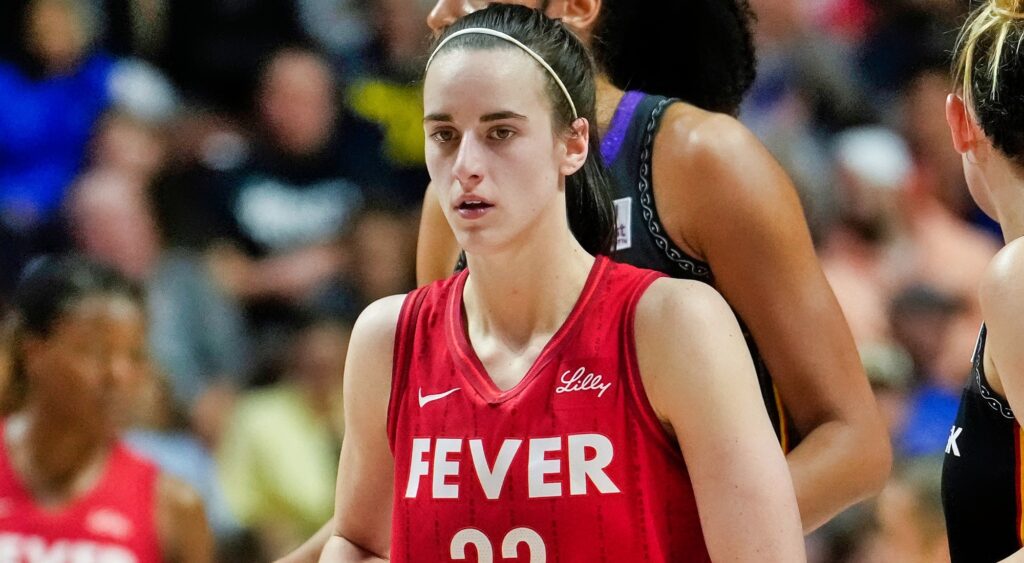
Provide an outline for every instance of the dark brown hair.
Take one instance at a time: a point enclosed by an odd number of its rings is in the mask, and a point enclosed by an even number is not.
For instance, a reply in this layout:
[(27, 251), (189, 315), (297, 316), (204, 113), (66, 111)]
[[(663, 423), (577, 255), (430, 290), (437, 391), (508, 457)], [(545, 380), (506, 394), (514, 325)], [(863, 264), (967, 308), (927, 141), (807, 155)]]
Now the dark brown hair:
[[(588, 51), (576, 35), (560, 22), (546, 17), (542, 11), (512, 4), (493, 4), (485, 9), (471, 13), (447, 27), (435, 41), (435, 48), (448, 36), (462, 29), (478, 27), (502, 32), (522, 42), (547, 62), (565, 85), (576, 107), (578, 116), (587, 119), (590, 124), (589, 155), (583, 167), (566, 179), (567, 212), (570, 229), (583, 248), (592, 254), (610, 254), (615, 240), (614, 216), (607, 173), (601, 158), (599, 136), (596, 129), (596, 65)], [(547, 91), (554, 115), (552, 120), (556, 128), (568, 132), (574, 120), (571, 106), (554, 79), (544, 72), (548, 84)], [(498, 38), (481, 34), (470, 34), (457, 37), (444, 44), (441, 51), (457, 49), (519, 49), (514, 45)]]

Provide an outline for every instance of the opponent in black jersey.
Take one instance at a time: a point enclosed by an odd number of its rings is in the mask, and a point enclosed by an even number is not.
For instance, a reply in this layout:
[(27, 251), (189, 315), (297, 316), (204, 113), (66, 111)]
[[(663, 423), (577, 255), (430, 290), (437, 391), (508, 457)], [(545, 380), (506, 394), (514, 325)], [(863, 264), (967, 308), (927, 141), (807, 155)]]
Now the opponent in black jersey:
[[(816, 258), (793, 184), (759, 141), (727, 112), (734, 112), (753, 74), (746, 1), (698, 0), (568, 0), (552, 1), (515, 1), (540, 8), (574, 28), (593, 48), (606, 73), (598, 88), (598, 126), (614, 142), (613, 114), (632, 103), (644, 103), (634, 117), (645, 124), (622, 131), (621, 154), (613, 160), (633, 177), (632, 185), (620, 186), (620, 217), (631, 216), (631, 224), (621, 232), (641, 252), (630, 258), (625, 248), (616, 259), (676, 276), (712, 281), (743, 321), (773, 377), (778, 393), (763, 379), (768, 407), (775, 412), (783, 404), (789, 417), (776, 417), (776, 423), (788, 422), (802, 439), (789, 456), (806, 531), (815, 528), (846, 506), (882, 487), (889, 468), (888, 440), (849, 331)], [(417, 271), (420, 284), (450, 275), (458, 252), (433, 188), (427, 190), (420, 231)], [(435, 30), (488, 3), (482, 0), (438, 0), (428, 21)], [(622, 85), (680, 98), (683, 102), (664, 105), (656, 119), (650, 117), (660, 100), (626, 96)], [(647, 208), (639, 201), (640, 178), (644, 178)], [(790, 432), (778, 429), (788, 442)]]
[(1021, 507), (1021, 428), (1005, 399), (991, 389), (986, 378), (983, 363), (987, 329), (983, 327), (979, 336), (969, 380), (963, 391), (960, 408), (947, 440), (943, 470), (942, 500), (946, 519), (952, 561), (1000, 561), (1022, 548)]
[(1024, 7), (1019, 0), (987, 0), (967, 19), (957, 44), (957, 92), (947, 98), (946, 114), (955, 147), (963, 156), (963, 167), (971, 195), (985, 213), (999, 222), (1006, 245), (993, 259), (983, 277), (979, 295), (985, 325), (979, 337), (970, 378), (963, 394), (958, 415), (948, 437), (943, 473), (942, 494), (952, 561), (986, 563), (1011, 557), (1024, 558), (1022, 526), (1021, 427), (1013, 412), (1024, 412), (1024, 278), (1024, 56), (1018, 48), (1024, 39)]
[[(652, 165), (655, 137), (666, 109), (680, 100), (645, 94), (637, 91), (628, 91), (622, 97), (602, 144), (602, 155), (612, 174), (612, 195), (616, 209), (618, 237), (614, 256), (616, 260), (657, 270), (674, 277), (699, 281), (715, 286), (710, 264), (687, 254), (667, 235), (654, 200)], [(740, 318), (740, 323), (754, 362), (763, 399), (783, 449), (787, 452), (797, 445), (799, 437), (784, 409), (767, 367), (750, 332)]]

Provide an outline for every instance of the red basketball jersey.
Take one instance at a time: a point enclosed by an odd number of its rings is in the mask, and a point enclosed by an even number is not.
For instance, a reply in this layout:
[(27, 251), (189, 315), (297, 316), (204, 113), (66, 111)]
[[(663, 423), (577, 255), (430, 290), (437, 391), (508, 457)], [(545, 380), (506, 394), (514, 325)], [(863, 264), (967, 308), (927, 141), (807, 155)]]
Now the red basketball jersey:
[(15, 563), (45, 562), (50, 563), (160, 563), (162, 559), (156, 530), (155, 503), (158, 470), (155, 465), (138, 457), (118, 443), (109, 457), (103, 475), (92, 490), (65, 506), (53, 509), (38, 506), (13, 470), (5, 448), (0, 447), (0, 561)]
[(519, 384), (503, 393), (494, 385), (471, 346), (464, 325), (461, 303), (467, 272), (412, 292), (403, 305), (397, 333), (388, 432), (395, 463), (395, 492), (391, 556), (395, 561), (552, 562), (653, 562), (709, 560), (686, 467), (677, 444), (665, 432), (647, 400), (638, 370), (634, 341), (634, 314), (639, 297), (660, 274), (598, 258), (572, 312)]

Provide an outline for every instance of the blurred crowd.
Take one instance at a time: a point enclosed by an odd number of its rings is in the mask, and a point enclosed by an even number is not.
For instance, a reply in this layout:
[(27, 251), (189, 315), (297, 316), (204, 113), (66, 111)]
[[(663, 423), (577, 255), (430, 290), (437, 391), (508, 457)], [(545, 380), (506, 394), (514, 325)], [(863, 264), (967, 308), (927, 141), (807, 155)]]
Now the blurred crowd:
[(966, 188), (959, 154), (953, 150), (944, 116), (944, 101), (952, 86), (949, 58), (969, 2), (954, 0), (752, 0), (759, 21), (757, 32), (759, 55), (758, 79), (747, 98), (741, 116), (790, 172), (800, 192), (822, 264), (849, 322), (893, 441), (897, 461), (889, 486), (876, 500), (848, 512), (812, 538), (812, 555), (822, 561), (948, 561), (939, 490), (941, 463), (981, 322), (976, 290), (985, 266), (1002, 243), (997, 226), (974, 206)]
[[(264, 560), (293, 548), (331, 516), (338, 453), (344, 431), (340, 412), (342, 371), (351, 324), (361, 309), (375, 298), (412, 289), (417, 217), (425, 184), (419, 81), (429, 35), (424, 21), (432, 0), (13, 0), (0, 3), (0, 310), (25, 264), (36, 254), (74, 250), (110, 264), (147, 289), (151, 367), (125, 428), (129, 442), (202, 492), (225, 561)], [(789, 171), (799, 189), (822, 263), (849, 321), (893, 439), (898, 466), (880, 498), (849, 511), (810, 539), (812, 560), (930, 562), (948, 559), (938, 492), (939, 466), (981, 321), (975, 291), (984, 266), (1000, 246), (998, 228), (971, 203), (944, 120), (944, 98), (951, 88), (948, 56), (967, 8), (966, 0), (751, 0), (757, 23), (758, 77), (739, 115)]]

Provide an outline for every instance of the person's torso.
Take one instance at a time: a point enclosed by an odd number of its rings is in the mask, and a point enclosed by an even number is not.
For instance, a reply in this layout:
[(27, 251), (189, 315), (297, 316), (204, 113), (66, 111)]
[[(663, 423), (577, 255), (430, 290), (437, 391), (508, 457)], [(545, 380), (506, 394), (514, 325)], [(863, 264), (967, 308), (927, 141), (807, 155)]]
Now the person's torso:
[[(318, 414), (304, 395), (305, 391), (293, 383), (286, 382), (242, 395), (236, 406), (229, 426), (219, 446), (218, 461), (226, 492), (236, 514), (245, 524), (270, 525), (286, 523), (312, 536), (332, 514), (343, 423), (336, 424)], [(340, 400), (332, 414), (341, 415)]]
[(257, 256), (277, 254), (310, 245), (332, 242), (343, 235), (367, 199), (386, 198), (392, 172), (383, 154), (383, 135), (376, 126), (353, 115), (346, 114), (338, 120), (335, 130), (323, 146), (312, 154), (301, 156), (287, 154), (268, 143), (259, 147), (245, 164), (226, 176), (226, 188), (220, 211), (228, 227)]
[[(622, 98), (602, 142), (602, 155), (612, 177), (612, 194), (616, 216), (617, 242), (613, 258), (617, 261), (643, 268), (656, 270), (675, 278), (695, 280), (715, 286), (714, 276), (709, 264), (688, 254), (675, 243), (661, 222), (655, 202), (653, 182), (653, 157), (655, 139), (665, 112), (676, 100), (629, 90)], [(765, 405), (784, 450), (788, 451), (796, 445), (798, 437), (784, 409), (767, 368), (752, 336), (740, 318), (740, 324), (753, 359)]]
[(395, 492), (391, 556), (396, 561), (451, 561), (473, 552), (480, 561), (509, 559), (525, 561), (604, 562), (707, 561), (708, 557), (687, 469), (677, 444), (667, 434), (646, 398), (637, 365), (633, 321), (638, 298), (659, 275), (598, 258), (576, 306), (517, 386), (503, 392), (495, 386), (469, 343), (462, 315), (462, 291), (467, 276), (465, 272), (412, 293), (403, 308), (396, 337), (394, 377), (387, 429), (395, 459)]
[(162, 558), (156, 526), (156, 490), (158, 471), (153, 464), (138, 457), (119, 444), (112, 450), (101, 478), (90, 491), (58, 508), (43, 507), (37, 504), (12, 468), (6, 450), (0, 447), (0, 560), (16, 562), (43, 561), (50, 563), (160, 563)]
[(103, 54), (93, 54), (86, 57), (77, 68), (65, 75), (41, 78), (30, 76), (13, 63), (0, 63), (0, 210), (6, 221), (34, 223), (52, 217), (62, 202), (68, 188), (85, 163), (87, 146), (103, 113), (111, 105), (111, 90), (109, 85), (115, 64), (111, 58)]
[(942, 498), (952, 562), (988, 563), (1001, 560), (1019, 550), (1024, 544), (1024, 523), (1022, 519), (1021, 427), (1005, 399), (989, 388), (982, 363), (987, 330), (983, 326), (979, 337), (968, 382), (963, 391), (959, 412), (947, 438), (942, 479)]

